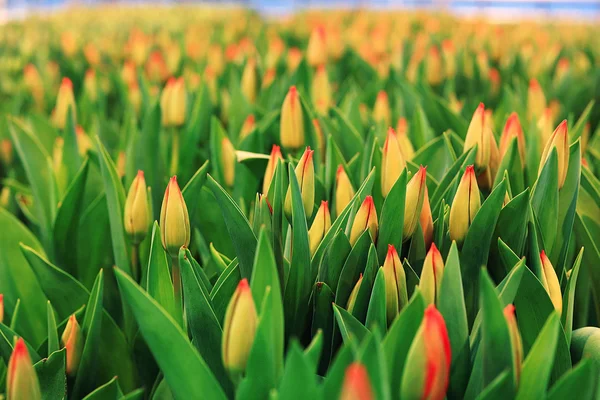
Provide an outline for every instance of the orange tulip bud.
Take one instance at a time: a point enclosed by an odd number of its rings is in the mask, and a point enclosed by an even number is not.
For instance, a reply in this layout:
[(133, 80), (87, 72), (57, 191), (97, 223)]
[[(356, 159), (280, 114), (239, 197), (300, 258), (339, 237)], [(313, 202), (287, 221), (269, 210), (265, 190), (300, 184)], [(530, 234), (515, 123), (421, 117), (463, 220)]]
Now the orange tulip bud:
[(534, 77), (530, 80), (527, 99), (528, 114), (529, 120), (537, 120), (541, 116), (544, 111), (546, 107), (546, 98), (542, 89), (538, 82)]
[(522, 127), (516, 112), (513, 112), (508, 118), (504, 127), (500, 141), (500, 146), (499, 150), (500, 154), (500, 158), (503, 158), (513, 138), (517, 139), (518, 148), (522, 166), (524, 168), (526, 161), (526, 155), (525, 140)]
[(69, 376), (74, 376), (77, 372), (83, 348), (83, 337), (80, 326), (74, 314), (69, 318), (61, 339), (63, 345), (66, 349), (66, 371)]
[(148, 197), (146, 184), (143, 171), (139, 170), (130, 187), (126, 200), (124, 211), (124, 222), (125, 230), (134, 244), (138, 244), (145, 238), (152, 219), (150, 214)]
[[(295, 169), (295, 174), (299, 185), (306, 217), (306, 218), (310, 218), (313, 213), (315, 193), (315, 187), (314, 166), (313, 157), (314, 151), (307, 147)], [(285, 212), (291, 219), (292, 210), (291, 187), (288, 187), (284, 205)]]
[(242, 93), (245, 97), (250, 103), (254, 103), (256, 99), (258, 83), (257, 82), (256, 61), (252, 58), (247, 61), (247, 62), (244, 68), (240, 84)]
[(553, 149), (556, 148), (558, 159), (558, 174), (559, 190), (564, 184), (566, 178), (569, 162), (569, 144), (567, 122), (564, 119), (554, 131), (546, 144), (542, 154), (538, 173), (541, 174), (543, 168)]
[(405, 118), (401, 117), (398, 121), (396, 132), (396, 136), (400, 150), (405, 160), (412, 160), (414, 153), (414, 148), (408, 136), (408, 131), (407, 122)]
[(256, 127), (255, 118), (253, 114), (250, 114), (245, 120), (240, 131), (239, 138), (240, 142), (244, 140), (255, 128)]
[(347, 367), (340, 397), (340, 400), (372, 400), (375, 398), (373, 392), (369, 379), (368, 373), (365, 367), (358, 362), (354, 362)]
[(275, 172), (275, 170), (280, 160), (283, 161), (283, 158), (279, 146), (273, 145), (272, 149), (266, 169), (263, 181), (262, 192), (266, 194), (269, 190), (269, 188)]
[(221, 166), (223, 173), (223, 177), (225, 185), (229, 187), (233, 187), (235, 179), (235, 175), (236, 157), (235, 149), (232, 144), (228, 137), (224, 137), (221, 142)]
[(485, 111), (484, 104), (480, 103), (475, 112), (469, 125), (464, 144), (464, 153), (477, 145), (477, 151), (475, 164), (478, 170), (483, 170), (488, 166), (490, 159), (490, 135), (492, 135), (490, 127), (485, 122)]
[(60, 129), (64, 129), (66, 124), (68, 110), (70, 109), (74, 118), (76, 115), (76, 108), (71, 79), (67, 78), (63, 78), (57, 97), (56, 105), (53, 114), (53, 121), (55, 126)]
[(6, 391), (7, 399), (15, 400), (17, 399), (38, 400), (42, 399), (41, 391), (39, 381), (27, 348), (23, 339), (19, 338), (15, 345), (8, 364), (6, 382)]
[(378, 222), (377, 215), (372, 196), (366, 196), (366, 197), (361, 206), (356, 214), (351, 230), (350, 237), (350, 244), (353, 246), (361, 235), (368, 230), (370, 233), (372, 239), (375, 243), (377, 237), (378, 227)]
[(425, 193), (424, 197), (423, 204), (419, 218), (419, 223), (423, 232), (424, 242), (427, 249), (432, 243), (433, 239), (433, 221), (429, 199), (427, 186), (425, 188)]
[(325, 66), (326, 65), (319, 65), (313, 79), (311, 89), (313, 103), (318, 113), (325, 115), (329, 112), (329, 108), (332, 104), (332, 98), (331, 87)]
[(321, 26), (314, 28), (310, 36), (307, 49), (307, 61), (310, 66), (315, 67), (326, 63), (328, 54), (326, 40), (326, 35), (325, 28)]

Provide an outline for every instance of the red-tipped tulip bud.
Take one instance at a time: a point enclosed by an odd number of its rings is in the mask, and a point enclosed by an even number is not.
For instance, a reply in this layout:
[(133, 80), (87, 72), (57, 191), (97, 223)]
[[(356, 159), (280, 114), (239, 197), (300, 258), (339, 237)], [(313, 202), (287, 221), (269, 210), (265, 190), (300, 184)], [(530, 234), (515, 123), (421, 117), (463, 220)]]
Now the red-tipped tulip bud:
[(270, 87), (273, 82), (274, 82), (277, 75), (277, 71), (273, 68), (271, 68), (266, 70), (262, 79), (262, 89), (266, 89)]
[(351, 229), (350, 238), (350, 244), (353, 246), (361, 235), (368, 230), (374, 243), (376, 241), (378, 230), (378, 221), (375, 207), (372, 196), (366, 196), (366, 197), (356, 215)]
[(309, 243), (310, 247), (311, 255), (314, 255), (317, 249), (323, 238), (331, 227), (331, 219), (327, 201), (322, 201), (311, 227), (308, 233), (309, 237)]
[(84, 92), (88, 97), (88, 98), (94, 102), (98, 99), (98, 84), (95, 71), (92, 69), (88, 69), (85, 74), (83, 84)]
[(391, 324), (398, 314), (408, 302), (407, 286), (405, 272), (396, 249), (393, 245), (388, 245), (388, 252), (382, 268), (385, 280), (386, 308), (386, 312), (388, 325)]
[(425, 194), (423, 204), (419, 218), (419, 222), (421, 229), (423, 233), (424, 241), (426, 248), (432, 244), (433, 238), (433, 221), (429, 199), (428, 192), (427, 188), (425, 188)]
[(527, 99), (528, 116), (529, 120), (537, 120), (543, 113), (547, 105), (545, 96), (543, 91), (537, 80), (534, 78), (530, 80)]
[(145, 237), (151, 223), (151, 219), (149, 207), (149, 203), (146, 184), (143, 171), (139, 170), (130, 187), (127, 197), (124, 210), (124, 222), (125, 230), (134, 244), (139, 244)]
[(504, 308), (504, 314), (509, 330), (510, 340), (513, 359), (513, 368), (514, 368), (516, 384), (518, 385), (523, 357), (523, 349), (522, 340), (517, 323), (515, 313), (515, 309), (514, 305), (510, 304)]
[(461, 180), (451, 206), (449, 221), (449, 227), (450, 239), (462, 243), (473, 220), (481, 205), (480, 199), (480, 195), (474, 170), (474, 166), (468, 166)]
[(173, 257), (178, 257), (179, 249), (183, 246), (188, 247), (190, 240), (190, 222), (187, 207), (175, 176), (172, 176), (165, 192), (161, 209), (160, 222), (163, 248)]
[(569, 142), (567, 129), (567, 121), (563, 120), (559, 126), (555, 129), (545, 147), (540, 161), (539, 174), (541, 174), (543, 168), (553, 149), (556, 148), (558, 159), (558, 174), (559, 190), (563, 186), (566, 179), (567, 171), (569, 163)]
[[(315, 187), (314, 166), (313, 157), (314, 151), (307, 147), (296, 167), (295, 174), (299, 185), (306, 217), (306, 218), (310, 218), (313, 213), (315, 193)], [(292, 207), (291, 188), (288, 186), (284, 207), (287, 216), (292, 216)]]
[(221, 142), (221, 166), (225, 185), (229, 187), (233, 187), (235, 176), (236, 156), (235, 149), (232, 143), (228, 137), (224, 137)]
[(251, 113), (245, 120), (240, 131), (239, 137), (239, 141), (243, 140), (254, 130), (256, 125), (255, 120), (255, 116)]
[(296, 47), (293, 47), (288, 50), (286, 61), (288, 70), (291, 73), (295, 71), (299, 65), (303, 58), (303, 54), (301, 50)]
[(299, 95), (295, 86), (291, 86), (284, 100), (281, 111), (280, 134), (280, 140), (281, 144), (284, 148), (297, 149), (304, 145), (304, 127), (302, 107)]
[(526, 160), (525, 158), (526, 154), (525, 139), (522, 127), (516, 112), (513, 112), (508, 118), (504, 127), (500, 141), (500, 146), (499, 150), (500, 154), (500, 158), (503, 158), (511, 143), (514, 137), (517, 139), (518, 148), (522, 166), (524, 168)]
[(377, 95), (373, 110), (373, 119), (378, 123), (382, 123), (386, 126), (390, 126), (391, 122), (391, 113), (388, 96), (385, 91), (381, 90)]
[(68, 375), (73, 376), (77, 373), (77, 371), (83, 349), (83, 338), (80, 326), (74, 314), (69, 318), (61, 339), (63, 345), (66, 349), (66, 371)]
[(23, 338), (19, 338), (15, 345), (8, 364), (6, 382), (6, 393), (7, 399), (14, 400), (20, 399), (35, 400), (41, 400), (42, 398), (39, 381), (31, 360), (30, 356)]
[(414, 148), (408, 136), (408, 128), (406, 119), (402, 116), (398, 121), (396, 132), (397, 141), (401, 152), (405, 160), (411, 160), (414, 155)]
[(477, 145), (477, 151), (475, 164), (478, 170), (483, 170), (488, 166), (490, 159), (490, 135), (492, 135), (490, 128), (485, 122), (485, 109), (483, 103), (480, 103), (475, 112), (469, 125), (464, 144), (464, 153)]
[(76, 108), (72, 83), (69, 78), (63, 78), (63, 79), (58, 92), (56, 104), (53, 113), (53, 122), (56, 127), (60, 129), (64, 129), (66, 123), (69, 107), (74, 118), (76, 115)]
[(340, 400), (371, 400), (375, 399), (374, 394), (369, 379), (368, 373), (364, 365), (358, 362), (354, 362), (347, 367), (340, 397)]
[(247, 62), (244, 68), (240, 84), (242, 93), (245, 97), (250, 103), (254, 103), (256, 99), (258, 86), (257, 79), (256, 62), (253, 57), (247, 61)]
[(400, 150), (396, 134), (392, 128), (389, 127), (386, 140), (383, 149), (381, 165), (381, 188), (383, 197), (386, 197), (406, 166), (405, 160)]
[(451, 349), (445, 322), (441, 314), (433, 305), (429, 305), (426, 310), (421, 324), (408, 352), (405, 371), (402, 378), (400, 396), (404, 400), (444, 400), (448, 386), (451, 360)]
[(352, 291), (348, 300), (346, 309), (351, 313), (353, 312), (356, 301), (357, 296), (361, 286), (363, 278), (363, 274), (361, 272), (359, 279), (355, 285)]
[(424, 262), (419, 285), (422, 294), (426, 304), (436, 304), (438, 297), (444, 270), (444, 263), (441, 254), (433, 242), (427, 254)]
[(254, 339), (258, 322), (257, 312), (250, 288), (247, 279), (243, 278), (239, 283), (230, 301), (226, 311), (222, 344), (222, 352), (224, 367), (233, 375), (238, 375), (244, 372)]
[(406, 189), (406, 195), (404, 215), (403, 240), (409, 239), (413, 234), (418, 224), (424, 200), (426, 188), (426, 167), (421, 166), (418, 171), (411, 179), (408, 183)]
[(540, 258), (542, 266), (541, 282), (549, 296), (556, 311), (560, 316), (562, 312), (562, 295), (558, 278), (555, 270), (553, 266), (547, 256), (544, 250), (541, 251)]
[(336, 210), (336, 216), (339, 216), (350, 202), (354, 196), (355, 192), (351, 182), (345, 170), (342, 165), (339, 165), (336, 174), (335, 206)]
[(332, 91), (325, 65), (320, 65), (317, 70), (313, 78), (311, 89), (313, 103), (317, 111), (321, 114), (326, 115), (332, 103)]
[(265, 172), (262, 189), (262, 193), (268, 193), (270, 186), (272, 180), (277, 166), (280, 160), (283, 161), (283, 158), (281, 152), (280, 147), (276, 145), (273, 145), (272, 149), (267, 166)]
[(327, 52), (326, 33), (324, 27), (320, 26), (315, 28), (314, 28), (310, 36), (307, 49), (307, 60), (309, 65), (313, 67), (327, 63), (328, 50)]

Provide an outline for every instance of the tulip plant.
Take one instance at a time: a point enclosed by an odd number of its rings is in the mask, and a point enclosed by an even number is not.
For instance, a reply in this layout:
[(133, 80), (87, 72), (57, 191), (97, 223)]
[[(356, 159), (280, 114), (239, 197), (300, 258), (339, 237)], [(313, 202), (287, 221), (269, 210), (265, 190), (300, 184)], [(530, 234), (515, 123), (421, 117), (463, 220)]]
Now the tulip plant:
[(73, 399), (432, 399), (597, 399), (600, 391), (600, 116), (594, 103), (600, 82), (600, 42), (597, 27), (568, 23), (499, 24), (424, 13), (336, 11), (300, 13), (285, 19), (265, 20), (246, 10), (179, 7), (171, 8), (81, 10), (10, 23), (0, 29), (0, 341), (0, 389), (8, 400)]

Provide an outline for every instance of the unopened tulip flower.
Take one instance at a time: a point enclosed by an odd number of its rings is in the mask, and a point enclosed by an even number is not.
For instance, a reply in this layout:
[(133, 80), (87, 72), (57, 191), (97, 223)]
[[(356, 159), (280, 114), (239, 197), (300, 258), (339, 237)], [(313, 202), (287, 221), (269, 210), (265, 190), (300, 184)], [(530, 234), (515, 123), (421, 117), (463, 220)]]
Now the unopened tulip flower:
[(549, 296), (556, 311), (560, 316), (562, 312), (562, 295), (558, 278), (555, 270), (553, 266), (547, 256), (544, 250), (541, 251), (540, 258), (542, 266), (541, 277), (541, 282)]
[(295, 86), (291, 86), (284, 100), (281, 111), (280, 134), (280, 138), (281, 144), (284, 148), (297, 149), (304, 145), (304, 127), (302, 107), (299, 95)]
[(335, 204), (336, 212), (336, 217), (340, 215), (349, 203), (354, 196), (355, 192), (351, 182), (345, 170), (342, 165), (339, 165), (336, 174)]
[(223, 364), (232, 376), (238, 375), (244, 372), (257, 329), (258, 319), (256, 308), (248, 282), (245, 277), (239, 283), (230, 301), (226, 311), (224, 323), (224, 329), (222, 338), (222, 350)]
[(456, 54), (454, 44), (451, 39), (445, 39), (442, 43), (442, 56), (444, 64), (444, 69), (446, 78), (453, 78), (456, 74)]
[(406, 166), (405, 160), (400, 150), (400, 147), (394, 129), (389, 127), (382, 154), (381, 169), (381, 185), (383, 197), (386, 197)]
[(142, 94), (139, 88), (139, 85), (135, 81), (129, 85), (128, 91), (127, 95), (128, 99), (136, 113), (139, 115), (141, 109), (142, 101)]
[(451, 206), (449, 220), (449, 227), (450, 239), (462, 243), (473, 220), (481, 205), (480, 199), (480, 195), (473, 165), (467, 167), (461, 179)]
[(409, 239), (413, 234), (418, 224), (424, 200), (426, 188), (426, 167), (420, 166), (419, 170), (411, 179), (408, 183), (406, 189), (406, 194), (404, 215), (403, 236), (403, 240)]
[(444, 400), (449, 382), (451, 359), (451, 348), (445, 322), (442, 315), (433, 304), (426, 308), (423, 319), (409, 350), (401, 383), (400, 397), (404, 400)]
[[(313, 157), (314, 151), (307, 147), (295, 169), (295, 173), (299, 186), (306, 217), (306, 218), (310, 218), (313, 213), (315, 193), (315, 182)], [(286, 213), (291, 219), (292, 211), (291, 187), (288, 187), (284, 207)]]
[(546, 144), (542, 154), (538, 173), (540, 174), (553, 149), (556, 149), (558, 158), (558, 175), (559, 189), (563, 187), (566, 178), (569, 162), (569, 144), (567, 123), (564, 119), (554, 131)]
[(66, 349), (66, 371), (69, 376), (74, 376), (77, 372), (83, 348), (83, 335), (79, 324), (74, 314), (72, 314), (69, 318), (68, 322), (61, 338), (62, 344)]
[(371, 385), (366, 367), (362, 364), (358, 362), (354, 362), (348, 366), (346, 370), (339, 400), (371, 400), (375, 399), (374, 393)]
[(90, 138), (86, 133), (81, 126), (78, 125), (75, 131), (79, 154), (82, 156), (85, 156), (89, 150), (93, 149), (93, 144)]
[(177, 79), (173, 78), (169, 79), (161, 95), (160, 103), (162, 115), (163, 126), (180, 126), (185, 123), (186, 107), (187, 98), (186, 100), (185, 82), (183, 76)]
[(84, 92), (88, 97), (88, 98), (94, 102), (98, 99), (98, 84), (95, 71), (92, 69), (88, 69), (85, 74), (83, 84)]
[(316, 67), (326, 63), (328, 54), (327, 48), (325, 27), (319, 26), (314, 28), (310, 36), (307, 49), (307, 60), (308, 64), (312, 67)]
[(320, 206), (314, 219), (311, 227), (308, 232), (311, 255), (314, 255), (319, 245), (324, 237), (327, 233), (331, 226), (331, 218), (327, 201), (322, 201)]
[(0, 294), (0, 323), (3, 323), (4, 319), (4, 301), (3, 294)]
[(513, 368), (514, 368), (516, 384), (519, 382), (523, 358), (523, 349), (522, 340), (516, 319), (514, 305), (510, 304), (504, 308), (503, 312), (508, 326), (512, 353), (513, 357)]
[(435, 244), (433, 242), (426, 256), (421, 274), (419, 286), (426, 304), (436, 304), (443, 276), (444, 268), (444, 262), (440, 253)]
[(273, 68), (271, 68), (266, 70), (262, 79), (262, 83), (261, 85), (262, 89), (266, 89), (270, 87), (273, 82), (274, 82), (277, 75), (277, 71)]
[(58, 92), (55, 108), (52, 115), (54, 124), (58, 129), (65, 129), (69, 107), (74, 118), (76, 115), (76, 108), (72, 83), (69, 78), (63, 78), (63, 79)]
[(411, 160), (414, 155), (414, 148), (408, 136), (408, 128), (406, 118), (400, 117), (398, 121), (396, 132), (396, 136), (400, 150), (405, 160)]
[(548, 106), (544, 111), (541, 116), (538, 120), (536, 125), (540, 136), (541, 143), (545, 145), (548, 141), (552, 135), (554, 124), (554, 118), (552, 110)]
[(287, 64), (288, 72), (293, 73), (297, 68), (302, 60), (303, 56), (302, 52), (299, 48), (295, 47), (293, 47), (288, 50), (287, 57), (287, 61), (286, 59)]
[(326, 115), (332, 103), (332, 91), (325, 65), (319, 65), (313, 78), (311, 87), (312, 99), (316, 110), (321, 114)]
[(190, 222), (187, 207), (177, 181), (176, 176), (172, 176), (168, 185), (163, 200), (161, 209), (160, 222), (162, 242), (164, 248), (171, 257), (178, 257), (179, 249), (183, 246), (188, 247), (190, 240)]
[(490, 159), (490, 137), (492, 134), (490, 127), (485, 122), (485, 108), (483, 103), (480, 103), (475, 112), (468, 128), (464, 144), (464, 153), (477, 145), (477, 151), (475, 164), (479, 172), (482, 171), (488, 166)]
[(0, 159), (5, 166), (8, 166), (12, 164), (14, 156), (14, 153), (12, 143), (10, 139), (4, 139), (0, 140)]
[(269, 191), (270, 185), (274, 175), (277, 166), (279, 162), (284, 160), (281, 153), (280, 147), (276, 145), (273, 145), (267, 166), (265, 172), (262, 189), (262, 193), (267, 194)]
[(423, 233), (424, 241), (426, 248), (432, 244), (433, 238), (433, 221), (427, 187), (425, 187), (425, 193), (424, 197), (423, 204), (419, 218), (419, 222), (421, 229)]
[(317, 141), (317, 145), (320, 155), (321, 153), (322, 162), (325, 162), (326, 151), (325, 150), (325, 138), (320, 124), (318, 118), (313, 118), (312, 123)]
[(569, 59), (563, 57), (558, 61), (555, 72), (553, 80), (554, 85), (556, 85), (560, 84), (567, 75), (569, 73), (570, 67), (570, 63)]
[(488, 77), (490, 82), (491, 88), (492, 93), (497, 94), (499, 91), (501, 87), (501, 77), (499, 71), (495, 68), (491, 68), (488, 73)]
[(250, 58), (247, 62), (244, 68), (240, 84), (242, 93), (250, 103), (254, 103), (256, 99), (258, 85), (257, 81), (256, 62), (254, 58)]
[(6, 381), (6, 395), (9, 400), (25, 399), (30, 400), (41, 400), (42, 398), (39, 381), (26, 345), (23, 339), (19, 338), (16, 343), (8, 363)]
[(228, 137), (224, 137), (221, 142), (221, 165), (223, 173), (223, 177), (225, 185), (229, 187), (233, 187), (235, 176), (236, 154), (233, 145)]
[(434, 46), (429, 49), (428, 55), (426, 61), (426, 74), (427, 82), (431, 85), (437, 85), (441, 82), (443, 78), (442, 65), (442, 61), (437, 47)]
[(134, 245), (139, 244), (145, 237), (151, 222), (151, 218), (149, 208), (149, 202), (147, 194), (147, 188), (143, 171), (139, 170), (130, 187), (126, 200), (124, 211), (124, 222), (125, 230)]
[(117, 156), (116, 166), (117, 174), (119, 178), (123, 178), (125, 176), (126, 164), (127, 158), (126, 160), (126, 155), (125, 151), (120, 151)]
[(386, 312), (388, 325), (392, 323), (392, 322), (403, 308), (408, 304), (408, 300), (406, 278), (404, 268), (400, 260), (398, 253), (393, 245), (388, 245), (388, 252), (382, 268), (385, 280), (386, 308)]
[(513, 112), (508, 118), (504, 127), (500, 141), (500, 146), (499, 150), (501, 159), (503, 158), (511, 143), (513, 138), (516, 138), (522, 167), (524, 167), (526, 162), (526, 154), (525, 139), (522, 127), (517, 113)]
[(244, 139), (255, 129), (256, 125), (255, 120), (255, 116), (251, 113), (245, 120), (240, 131), (239, 137), (239, 141), (241, 141)]
[(357, 282), (352, 290), (347, 303), (347, 308), (346, 306), (347, 311), (351, 313), (353, 312), (356, 301), (357, 296), (361, 286), (363, 279), (363, 274), (361, 273)]
[(377, 95), (375, 103), (373, 109), (373, 119), (378, 123), (382, 123), (386, 126), (390, 126), (391, 122), (391, 111), (388, 97), (387, 93), (382, 89)]
[(537, 120), (542, 114), (547, 105), (546, 98), (542, 89), (538, 82), (534, 77), (530, 80), (527, 99), (527, 104), (528, 114), (529, 120)]
[(375, 207), (372, 196), (366, 196), (366, 197), (356, 214), (351, 230), (350, 237), (350, 244), (353, 246), (361, 235), (368, 230), (374, 243), (377, 239), (378, 227), (378, 221)]

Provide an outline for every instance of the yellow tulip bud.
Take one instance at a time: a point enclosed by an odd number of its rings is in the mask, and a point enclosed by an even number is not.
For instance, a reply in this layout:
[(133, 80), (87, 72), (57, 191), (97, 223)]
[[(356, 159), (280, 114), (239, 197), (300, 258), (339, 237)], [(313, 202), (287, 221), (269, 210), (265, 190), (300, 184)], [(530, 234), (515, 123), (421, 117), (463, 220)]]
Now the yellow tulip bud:
[(429, 199), (427, 186), (425, 188), (425, 192), (424, 197), (423, 204), (419, 218), (419, 222), (421, 229), (423, 233), (424, 241), (426, 248), (432, 244), (433, 238), (433, 221)]
[(388, 245), (388, 252), (382, 268), (385, 280), (386, 306), (386, 312), (388, 325), (392, 323), (392, 322), (403, 308), (408, 302), (407, 288), (405, 272), (396, 249), (393, 245)]
[(256, 126), (255, 122), (255, 118), (253, 114), (250, 114), (245, 120), (240, 131), (239, 138), (240, 143), (242, 141), (254, 130)]
[(64, 129), (66, 124), (68, 110), (70, 109), (74, 118), (76, 115), (76, 108), (71, 79), (65, 77), (63, 79), (58, 92), (55, 108), (52, 115), (54, 124), (58, 129)]
[(26, 345), (23, 339), (19, 338), (15, 345), (8, 364), (6, 382), (6, 391), (7, 399), (14, 400), (20, 399), (35, 400), (41, 400), (42, 398), (39, 381)]
[(136, 113), (137, 114), (139, 115), (141, 109), (142, 101), (142, 95), (138, 85), (137, 82), (132, 82), (134, 83), (129, 84), (128, 97), (128, 99)]
[(548, 294), (557, 313), (560, 315), (562, 314), (562, 295), (558, 278), (555, 270), (553, 266), (547, 256), (543, 249), (540, 255), (541, 265), (542, 263), (541, 280), (542, 284)]
[(331, 226), (331, 219), (327, 201), (322, 201), (320, 206), (314, 219), (311, 227), (308, 233), (311, 255), (314, 255), (319, 245), (324, 237), (327, 233)]
[(225, 185), (229, 187), (233, 187), (235, 178), (236, 152), (231, 142), (228, 137), (224, 137), (221, 142), (221, 166), (223, 173), (223, 177)]
[(124, 215), (124, 222), (125, 230), (134, 244), (139, 244), (145, 237), (151, 222), (151, 218), (149, 208), (149, 203), (147, 193), (147, 189), (143, 171), (139, 170), (130, 187), (125, 204)]
[(523, 357), (523, 349), (522, 340), (517, 323), (515, 315), (515, 309), (514, 305), (510, 304), (505, 307), (503, 311), (509, 330), (510, 340), (513, 357), (513, 362), (516, 384), (519, 383)]
[(288, 72), (293, 73), (297, 68), (302, 60), (303, 56), (302, 51), (295, 47), (293, 47), (288, 50), (287, 57), (287, 64)]
[(361, 286), (363, 278), (363, 274), (361, 273), (358, 280), (350, 294), (347, 304), (346, 308), (348, 312), (352, 313), (354, 309), (356, 301), (357, 296)]
[(550, 108), (546, 108), (539, 119), (536, 124), (540, 137), (541, 143), (547, 143), (552, 135), (554, 123), (554, 119), (552, 111)]
[(500, 141), (500, 158), (503, 158), (513, 138), (517, 138), (518, 149), (521, 160), (522, 167), (524, 167), (526, 162), (526, 153), (524, 133), (520, 122), (517, 113), (513, 112), (508, 118), (504, 127)]
[(411, 179), (408, 183), (406, 189), (406, 194), (404, 215), (403, 236), (403, 240), (409, 239), (413, 234), (419, 221), (425, 195), (426, 187), (426, 167), (421, 166), (418, 171)]
[(402, 154), (393, 128), (389, 128), (388, 131), (386, 140), (383, 148), (381, 166), (381, 188), (383, 197), (386, 197), (406, 166), (406, 163)]
[(390, 126), (391, 120), (391, 113), (388, 96), (385, 91), (381, 90), (377, 95), (373, 110), (373, 116), (374, 120), (378, 123), (382, 123), (386, 126)]
[(68, 375), (73, 376), (77, 373), (81, 356), (83, 349), (83, 337), (80, 326), (74, 314), (69, 318), (61, 339), (63, 345), (66, 349), (66, 371)]
[(435, 304), (437, 301), (444, 271), (444, 263), (441, 254), (433, 242), (426, 256), (421, 274), (419, 286), (426, 304)]
[(378, 227), (378, 221), (375, 207), (372, 196), (366, 196), (366, 197), (358, 211), (353, 222), (350, 234), (350, 244), (353, 246), (361, 235), (368, 230), (374, 243), (377, 239)]
[(314, 28), (310, 36), (307, 49), (307, 61), (310, 66), (315, 67), (326, 63), (328, 54), (326, 40), (326, 35), (325, 28), (321, 26)]
[(98, 87), (95, 70), (91, 69), (88, 69), (85, 74), (83, 85), (84, 91), (90, 100), (96, 101), (98, 97)]
[(350, 202), (353, 197), (355, 193), (354, 189), (346, 172), (342, 165), (339, 165), (336, 174), (335, 204), (336, 208), (336, 216), (339, 216)]
[(559, 189), (563, 187), (566, 178), (569, 162), (569, 142), (567, 129), (567, 121), (563, 120), (553, 132), (544, 149), (541, 158), (540, 165), (538, 174), (541, 174), (543, 168), (553, 149), (556, 147), (558, 159), (558, 175)]
[(262, 80), (262, 89), (266, 89), (271, 86), (271, 85), (274, 81), (277, 75), (277, 71), (273, 68), (271, 68), (266, 70)]
[(123, 178), (125, 176), (126, 164), (126, 154), (124, 151), (120, 151), (117, 157), (116, 168), (119, 178)]
[(546, 107), (546, 99), (541, 87), (536, 79), (533, 77), (530, 81), (529, 86), (527, 100), (528, 116), (529, 120), (536, 120), (540, 118)]
[[(314, 151), (307, 147), (295, 169), (295, 174), (298, 181), (302, 198), (304, 208), (307, 220), (312, 216), (314, 206), (315, 188), (314, 166), (313, 159), (313, 155)], [(287, 216), (292, 216), (292, 210), (291, 187), (288, 187), (284, 207)]]
[(90, 150), (94, 147), (90, 138), (86, 133), (81, 126), (76, 126), (76, 138), (79, 152), (81, 156), (85, 156), (89, 150)]
[(444, 63), (444, 68), (445, 74), (447, 78), (453, 78), (456, 74), (456, 57), (454, 45), (451, 39), (447, 39), (442, 42), (442, 55)]
[(162, 122), (164, 127), (175, 126), (179, 126), (183, 125), (185, 121), (186, 106), (187, 98), (186, 100), (185, 83), (183, 77), (178, 78), (170, 78), (162, 92), (160, 101), (162, 116)]
[(443, 79), (441, 58), (437, 47), (433, 46), (429, 50), (426, 63), (426, 73), (427, 81), (429, 84), (434, 86), (439, 84)]
[(414, 148), (408, 136), (408, 131), (407, 122), (405, 118), (401, 117), (398, 121), (396, 132), (396, 136), (400, 150), (402, 154), (404, 159), (408, 161), (412, 159), (414, 155)]
[(492, 135), (490, 127), (485, 122), (485, 111), (484, 104), (480, 103), (475, 112), (469, 125), (464, 144), (464, 152), (466, 152), (477, 145), (477, 151), (475, 164), (478, 170), (483, 170), (488, 166), (490, 159), (490, 136)]
[(254, 58), (250, 58), (247, 62), (244, 68), (240, 84), (242, 93), (245, 97), (250, 103), (254, 103), (256, 99), (257, 93), (257, 81), (256, 62)]
[(311, 89), (313, 103), (318, 113), (325, 115), (327, 114), (332, 103), (332, 97), (331, 88), (325, 65), (319, 65), (313, 79)]
[(188, 247), (190, 240), (190, 222), (187, 207), (175, 176), (173, 176), (168, 185), (163, 200), (161, 209), (160, 222), (162, 241), (164, 249), (173, 257), (178, 257), (179, 249), (183, 246)]
[(304, 145), (304, 127), (302, 107), (296, 87), (291, 86), (284, 100), (281, 111), (280, 134), (280, 138), (281, 144), (284, 148), (297, 149)]
[(279, 146), (273, 145), (272, 149), (266, 169), (263, 182), (262, 191), (265, 194), (269, 192), (269, 188), (279, 161), (284, 161)]
[(450, 239), (462, 243), (473, 220), (481, 205), (480, 196), (473, 165), (467, 167), (458, 187), (451, 207), (449, 221), (449, 227)]

